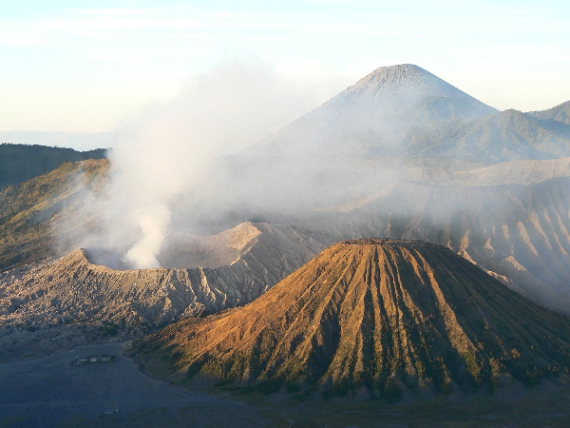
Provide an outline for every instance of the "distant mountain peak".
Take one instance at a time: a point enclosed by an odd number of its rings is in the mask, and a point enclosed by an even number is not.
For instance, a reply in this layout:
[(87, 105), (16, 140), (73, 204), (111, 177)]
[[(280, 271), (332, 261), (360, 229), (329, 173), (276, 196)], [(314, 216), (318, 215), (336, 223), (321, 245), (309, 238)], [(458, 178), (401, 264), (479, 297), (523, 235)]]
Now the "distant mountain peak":
[(392, 93), (400, 97), (405, 96), (423, 97), (424, 96), (442, 96), (447, 97), (456, 96), (462, 92), (444, 81), (428, 71), (416, 65), (410, 64), (395, 65), (380, 67), (376, 69), (357, 82), (352, 86), (348, 88), (348, 92), (369, 92), (382, 93), (383, 96)]
[(497, 113), (495, 109), (483, 103), (419, 66), (410, 63), (378, 68), (320, 106), (290, 124), (262, 143), (266, 148), (256, 147), (256, 156), (263, 152), (273, 156), (312, 155), (321, 156), (324, 152), (334, 155), (344, 155), (372, 157), (381, 156), (400, 156), (405, 152), (404, 139), (412, 129), (430, 129), (455, 120), (463, 121), (482, 118)]
[(420, 79), (424, 78), (427, 76), (435, 77), (435, 76), (419, 66), (412, 64), (398, 64), (400, 65), (383, 66), (376, 69), (358, 81), (356, 85), (360, 83), (369, 83), (373, 82), (384, 83), (394, 83), (403, 84)]

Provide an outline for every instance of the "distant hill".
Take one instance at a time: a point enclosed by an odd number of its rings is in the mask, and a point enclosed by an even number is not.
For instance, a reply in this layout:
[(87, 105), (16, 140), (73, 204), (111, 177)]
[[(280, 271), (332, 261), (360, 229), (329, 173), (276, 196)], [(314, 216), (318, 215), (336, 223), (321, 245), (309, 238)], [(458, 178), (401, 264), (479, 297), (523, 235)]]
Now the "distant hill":
[(381, 239), (350, 240), (333, 245), (249, 305), (199, 321), (182, 321), (136, 343), (131, 352), (147, 368), (172, 380), (187, 383), (192, 381), (230, 385), (268, 392), (287, 392), (304, 396), (318, 394), (327, 397), (350, 395), (355, 398), (370, 397), (390, 401), (458, 392), (493, 391), (513, 384), (532, 386), (544, 379), (554, 380), (567, 375), (570, 368), (570, 324), (568, 318), (545, 309), (520, 296), (447, 248), (418, 241), (398, 241)]
[(37, 145), (15, 144), (4, 143), (0, 145), (0, 190), (10, 185), (18, 184), (30, 179), (46, 173), (57, 168), (62, 164), (66, 162), (73, 162), (90, 159), (102, 159), (106, 157), (106, 149), (99, 149), (81, 152), (68, 148), (52, 147)]
[(457, 122), (484, 117), (496, 113), (495, 109), (481, 102), (418, 66), (409, 64), (380, 67), (322, 105), (291, 123), (260, 144), (253, 146), (247, 153), (253, 156), (324, 156), (344, 155), (370, 157), (392, 155), (407, 155), (402, 142), (407, 133), (416, 128), (429, 130), (451, 121)]
[(76, 211), (84, 202), (85, 192), (95, 191), (103, 186), (109, 166), (109, 161), (105, 159), (78, 162), (67, 162), (47, 173), (33, 178), (22, 183), (10, 186), (0, 191), (0, 271), (19, 265), (36, 262), (54, 254), (57, 243), (54, 238), (54, 228), (56, 223), (65, 221), (65, 215), (76, 216), (72, 221), (67, 221), (66, 233), (72, 236), (78, 232), (71, 227), (77, 228), (91, 221), (83, 215), (78, 222)]
[(317, 158), (343, 155), (366, 158), (393, 156), (408, 158), (434, 157), (463, 160), (485, 164), (525, 159), (550, 159), (570, 156), (570, 101), (545, 111), (526, 113), (513, 110), (499, 111), (481, 102), (422, 68), (411, 64), (404, 64), (386, 67), (380, 67), (322, 105), (283, 128), (261, 143), (247, 150), (247, 156), (267, 158), (308, 156)]
[(537, 118), (548, 121), (566, 123), (564, 124), (570, 125), (570, 100), (559, 105), (547, 110), (531, 112), (529, 114)]
[(518, 160), (529, 160), (552, 159), (570, 156), (570, 125), (566, 123), (552, 119), (543, 119), (536, 115), (513, 110), (507, 110), (484, 118), (465, 122), (453, 122), (433, 130), (417, 129), (406, 137), (405, 144), (415, 158), (428, 157), (439, 157), (466, 160), (483, 164), (490, 164)]

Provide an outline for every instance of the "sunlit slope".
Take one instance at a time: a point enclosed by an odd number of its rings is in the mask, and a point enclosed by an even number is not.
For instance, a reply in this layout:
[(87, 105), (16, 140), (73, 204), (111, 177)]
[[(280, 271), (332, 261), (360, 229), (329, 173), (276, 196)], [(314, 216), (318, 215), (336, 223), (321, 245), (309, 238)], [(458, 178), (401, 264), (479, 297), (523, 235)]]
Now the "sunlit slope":
[(258, 387), (266, 391), (284, 391), (306, 394), (317, 391), (327, 396), (349, 393), (395, 400), (406, 394), (418, 396), (459, 391), (490, 390), (508, 385), (512, 379), (530, 385), (567, 373), (570, 362), (570, 325), (567, 318), (538, 306), (516, 294), (475, 266), (446, 248), (426, 243), (370, 239), (344, 242), (332, 246), (249, 305), (200, 321), (181, 321), (135, 344), (131, 351), (145, 367), (179, 382), (200, 381)]
[[(76, 163), (66, 163), (55, 170), (17, 185), (9, 187), (0, 192), (0, 271), (13, 266), (37, 261), (55, 254), (58, 243), (54, 228), (56, 224), (66, 224), (65, 235), (74, 236), (76, 227), (83, 225), (90, 220), (84, 216), (74, 218), (74, 214), (86, 201), (85, 196), (100, 190), (104, 182), (109, 165), (108, 160), (89, 160)], [(69, 216), (68, 221), (64, 221), (63, 216)]]

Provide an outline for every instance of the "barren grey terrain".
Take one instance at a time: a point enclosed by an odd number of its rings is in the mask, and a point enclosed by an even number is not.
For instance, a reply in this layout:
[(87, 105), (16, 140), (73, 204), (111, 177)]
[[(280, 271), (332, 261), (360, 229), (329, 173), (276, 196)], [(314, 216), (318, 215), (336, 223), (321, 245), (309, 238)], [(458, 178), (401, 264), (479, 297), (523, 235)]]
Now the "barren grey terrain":
[[(99, 421), (110, 424), (128, 418), (130, 414), (155, 408), (168, 408), (173, 411), (184, 407), (199, 412), (223, 415), (236, 414), (236, 425), (239, 426), (239, 416), (248, 414), (247, 405), (208, 395), (194, 392), (150, 378), (139, 371), (132, 361), (121, 355), (125, 344), (109, 344), (82, 346), (70, 351), (57, 353), (42, 358), (11, 363), (0, 364), (0, 427), (53, 427), (68, 423), (72, 425), (77, 421)], [(81, 366), (71, 366), (72, 362), (79, 358), (93, 355), (111, 355), (115, 357), (114, 361), (106, 363), (101, 362), (88, 364)]]
[[(480, 396), (467, 401), (436, 400), (418, 403), (386, 404), (375, 402), (344, 404), (338, 401), (323, 401), (317, 406), (312, 402), (266, 398), (256, 395), (244, 395), (230, 398), (196, 390), (190, 390), (153, 379), (144, 374), (128, 359), (122, 356), (123, 344), (89, 345), (37, 359), (0, 364), (0, 427), (5, 428), (190, 428), (249, 427), (272, 428), (378, 428), (440, 428), (444, 427), (487, 428), (566, 428), (570, 415), (568, 404), (570, 389), (556, 390), (538, 389), (524, 397), (510, 397)], [(107, 354), (117, 357), (113, 362), (74, 367), (69, 364), (78, 358), (96, 354)]]

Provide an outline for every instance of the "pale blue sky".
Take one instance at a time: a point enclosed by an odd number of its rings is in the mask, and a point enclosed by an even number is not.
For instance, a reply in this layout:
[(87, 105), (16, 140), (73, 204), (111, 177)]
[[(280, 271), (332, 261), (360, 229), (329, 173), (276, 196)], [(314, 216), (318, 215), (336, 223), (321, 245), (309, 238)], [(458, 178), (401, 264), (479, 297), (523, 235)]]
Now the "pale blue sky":
[(501, 109), (512, 107), (523, 110), (546, 108), (570, 99), (570, 1), (340, 1), (254, 1), (106, 0), (92, 1), (76, 0), (0, 1), (0, 130), (103, 131), (112, 129), (117, 122), (152, 102), (170, 99), (195, 73), (201, 73), (228, 59), (255, 59), (271, 64), (277, 72), (293, 81), (305, 81), (314, 85), (323, 100), (379, 66), (405, 62), (418, 64), (481, 100)]

